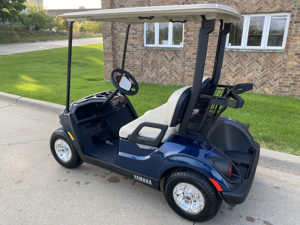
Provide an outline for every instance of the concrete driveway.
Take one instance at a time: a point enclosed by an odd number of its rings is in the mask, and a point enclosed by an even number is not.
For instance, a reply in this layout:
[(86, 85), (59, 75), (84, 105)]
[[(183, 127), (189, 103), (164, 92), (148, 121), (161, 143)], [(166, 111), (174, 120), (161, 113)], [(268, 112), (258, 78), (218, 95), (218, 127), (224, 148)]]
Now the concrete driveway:
[[(71, 170), (63, 168), (53, 159), (49, 149), (49, 138), (52, 132), (60, 126), (58, 122), (58, 114), (46, 108), (42, 108), (36, 105), (29, 105), (20, 99), (14, 100), (0, 99), (0, 225), (35, 225), (52, 224), (75, 225), (86, 224), (90, 225), (99, 224), (156, 224), (194, 224), (177, 216), (168, 206), (164, 198), (163, 193), (104, 169), (85, 164), (76, 169)], [(294, 168), (299, 168), (299, 158), (280, 153), (276, 154), (275, 164), (268, 151), (262, 151), (262, 157), (252, 189), (245, 203), (233, 208), (224, 203), (218, 215), (212, 220), (204, 224), (214, 224), (231, 225), (236, 224), (293, 225), (300, 224), (300, 170), (289, 169), (286, 165), (290, 165)], [(277, 163), (281, 170), (276, 170)], [(282, 161), (283, 157), (287, 161)]]
[[(0, 44), (0, 55), (6, 55), (20, 53), (26, 52), (30, 52), (40, 50), (52, 49), (66, 47), (68, 46), (68, 41), (66, 40), (58, 40), (54, 41), (34, 42), (13, 43), (7, 44)], [(73, 39), (73, 46), (87, 45), (89, 44), (102, 43), (103, 41), (102, 37), (98, 37), (94, 38), (95, 37), (91, 38)]]

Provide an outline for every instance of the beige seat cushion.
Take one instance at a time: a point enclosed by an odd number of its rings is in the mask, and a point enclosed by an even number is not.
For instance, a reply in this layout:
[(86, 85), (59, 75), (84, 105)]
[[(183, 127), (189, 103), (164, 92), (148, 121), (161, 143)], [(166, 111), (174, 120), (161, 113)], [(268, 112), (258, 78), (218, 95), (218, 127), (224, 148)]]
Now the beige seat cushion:
[[(150, 122), (159, 124), (168, 125), (169, 126), (166, 133), (162, 141), (163, 142), (169, 139), (172, 135), (176, 133), (178, 129), (178, 126), (174, 127), (169, 127), (172, 120), (173, 116), (178, 100), (183, 92), (190, 87), (184, 87), (177, 90), (170, 96), (168, 102), (152, 110), (147, 111), (144, 115), (123, 126), (119, 132), (119, 137), (127, 139), (138, 126), (140, 124), (144, 122)], [(144, 127), (139, 133), (139, 135), (155, 139), (158, 135), (160, 133), (160, 129), (148, 127)]]
[[(175, 134), (178, 132), (179, 125), (174, 127), (170, 127), (171, 122), (177, 105), (177, 103), (180, 97), (190, 86), (186, 86), (177, 90), (171, 95), (166, 103), (154, 109), (148, 111), (138, 118), (120, 128), (119, 135), (122, 138), (127, 139), (140, 124), (144, 122), (149, 122), (166, 125), (168, 126), (167, 131), (161, 142), (164, 142), (171, 138)], [(146, 137), (155, 139), (160, 133), (160, 129), (148, 127), (144, 127), (139, 133), (139, 135)], [(206, 77), (202, 80), (204, 81), (208, 78)]]
[[(140, 124), (144, 122), (149, 122), (161, 124), (165, 124), (164, 117), (165, 110), (166, 108), (166, 104), (163, 105), (152, 110), (148, 111), (142, 116), (136, 119), (124, 126), (120, 129), (119, 134), (121, 138), (125, 138), (127, 139), (129, 135), (133, 133), (133, 132), (137, 127)], [(153, 128), (149, 127), (144, 127), (139, 133), (139, 135), (146, 137), (153, 138), (153, 139), (157, 137), (160, 133), (160, 129)], [(170, 138), (177, 131), (177, 127), (169, 127), (167, 130), (162, 142), (164, 142)]]

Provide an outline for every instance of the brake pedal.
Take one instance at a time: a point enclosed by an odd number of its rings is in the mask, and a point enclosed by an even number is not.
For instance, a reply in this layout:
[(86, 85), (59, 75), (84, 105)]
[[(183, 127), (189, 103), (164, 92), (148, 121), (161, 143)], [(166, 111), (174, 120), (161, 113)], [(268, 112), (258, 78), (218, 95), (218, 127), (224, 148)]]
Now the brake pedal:
[(109, 145), (113, 146), (114, 144), (108, 140), (106, 140), (105, 143)]

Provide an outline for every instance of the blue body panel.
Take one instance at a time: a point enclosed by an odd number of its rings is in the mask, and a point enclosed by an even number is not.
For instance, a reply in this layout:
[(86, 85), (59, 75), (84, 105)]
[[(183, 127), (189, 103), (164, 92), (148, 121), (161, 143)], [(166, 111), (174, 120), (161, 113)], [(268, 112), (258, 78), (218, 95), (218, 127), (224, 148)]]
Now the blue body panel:
[(212, 167), (206, 159), (209, 157), (216, 157), (225, 158), (220, 152), (204, 141), (197, 141), (181, 136), (175, 136), (174, 138), (166, 142), (159, 148), (151, 147), (134, 143), (127, 140), (120, 139), (118, 166), (125, 169), (157, 181), (159, 181), (165, 172), (173, 168), (189, 168), (198, 172), (206, 177), (215, 179), (225, 192), (233, 190), (237, 184), (233, 185), (224, 179), (220, 173)]

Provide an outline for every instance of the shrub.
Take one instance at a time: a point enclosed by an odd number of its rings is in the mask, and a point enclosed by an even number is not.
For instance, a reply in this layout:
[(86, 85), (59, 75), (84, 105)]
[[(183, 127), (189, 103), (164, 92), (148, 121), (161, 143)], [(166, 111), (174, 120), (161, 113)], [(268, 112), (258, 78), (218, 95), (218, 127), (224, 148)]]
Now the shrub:
[(81, 22), (79, 25), (79, 32), (88, 33), (101, 33), (101, 27), (102, 29), (101, 23), (97, 22), (89, 21), (84, 21), (86, 22)]
[(0, 3), (0, 23), (12, 23), (17, 21), (19, 15), (25, 8), (25, 3), (24, 5), (25, 0), (1, 0)]
[(61, 32), (59, 31), (68, 31), (68, 28), (69, 26), (66, 20), (57, 16), (53, 17), (52, 19), (53, 29), (54, 27), (55, 31)]
[(40, 30), (51, 30), (53, 27), (52, 19), (49, 17), (46, 11), (43, 7), (39, 6), (34, 3), (30, 1), (26, 3), (26, 10), (20, 15), (20, 19), (23, 25), (24, 29), (29, 30), (39, 31)]
[(79, 22), (75, 22), (73, 25), (73, 32), (75, 33), (79, 33), (80, 25), (80, 23)]

